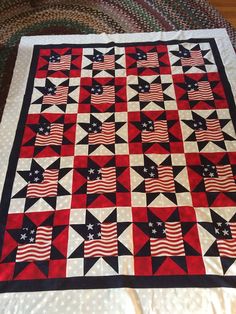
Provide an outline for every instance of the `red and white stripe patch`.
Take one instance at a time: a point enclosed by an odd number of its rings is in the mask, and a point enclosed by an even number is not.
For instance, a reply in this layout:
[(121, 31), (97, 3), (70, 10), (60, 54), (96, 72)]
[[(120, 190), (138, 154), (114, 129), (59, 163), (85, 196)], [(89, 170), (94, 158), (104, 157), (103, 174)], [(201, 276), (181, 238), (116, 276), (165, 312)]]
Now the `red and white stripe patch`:
[(113, 256), (118, 256), (118, 251), (117, 230), (117, 224), (115, 223), (102, 223), (101, 226), (101, 239), (92, 240), (86, 241), (84, 243), (84, 256), (87, 257), (92, 257)]
[(59, 170), (55, 169), (51, 169), (53, 170), (45, 170), (44, 175), (43, 173), (44, 178), (42, 182), (38, 183), (29, 183), (27, 187), (27, 194), (26, 196), (30, 198), (47, 197), (53, 197), (57, 196), (58, 180)]
[(111, 70), (115, 69), (115, 56), (113, 55), (104, 55), (104, 60), (103, 62), (99, 62), (97, 61), (93, 62), (93, 69), (96, 70)]
[(166, 222), (165, 225), (166, 234), (166, 238), (163, 239), (159, 238), (150, 238), (151, 255), (154, 256), (184, 256), (185, 254), (184, 244), (183, 239), (181, 226), (180, 222)]
[(236, 192), (236, 187), (235, 180), (233, 176), (232, 170), (230, 165), (218, 165), (217, 167), (216, 165), (218, 177), (216, 178), (209, 178), (211, 177), (204, 178), (205, 188), (207, 192)]
[(155, 83), (151, 84), (150, 83), (150, 88), (148, 92), (143, 93), (139, 93), (139, 100), (143, 102), (154, 101), (162, 101), (164, 100), (163, 96), (163, 92), (162, 89), (161, 84)]
[(154, 131), (145, 131), (147, 130), (142, 131), (141, 135), (142, 139), (142, 142), (167, 142), (169, 141), (168, 130), (167, 121), (163, 120), (164, 121), (155, 121), (154, 124)]
[(43, 98), (43, 102), (41, 103), (45, 104), (54, 105), (67, 104), (68, 92), (68, 87), (66, 86), (58, 86), (56, 89), (55, 94), (53, 95), (44, 95)]
[(145, 60), (137, 60), (137, 67), (143, 67), (150, 68), (159, 67), (159, 63), (158, 56), (156, 52), (148, 52), (147, 55), (147, 59)]
[(90, 133), (89, 136), (89, 141), (88, 139), (89, 144), (93, 144), (95, 145), (100, 144), (98, 145), (102, 144), (107, 145), (116, 143), (115, 142), (115, 123), (113, 122), (104, 122), (102, 125), (102, 131), (98, 133)]
[(207, 130), (196, 130), (195, 133), (197, 141), (201, 142), (202, 141), (224, 141), (224, 139), (220, 124), (219, 120), (217, 119), (207, 119), (206, 122)]
[(190, 100), (212, 100), (214, 99), (211, 88), (209, 82), (205, 81), (201, 81), (199, 82), (198, 83), (198, 90), (196, 91), (194, 90), (188, 91), (188, 96)]
[(190, 58), (184, 58), (186, 57), (181, 58), (182, 67), (183, 66), (199, 66), (204, 65), (204, 59), (203, 59), (201, 51), (190, 51)]
[(103, 93), (99, 95), (93, 94), (91, 96), (91, 102), (94, 104), (100, 104), (111, 103), (115, 103), (115, 90), (114, 86), (103, 86)]
[(37, 229), (36, 234), (36, 239), (35, 243), (19, 244), (17, 250), (16, 258), (16, 262), (21, 262), (28, 261), (26, 262), (34, 261), (49, 260), (51, 251), (52, 228), (52, 227), (43, 226), (39, 226)]
[(101, 171), (102, 179), (94, 180), (88, 180), (87, 183), (87, 193), (90, 194), (96, 194), (111, 193), (116, 191), (116, 171), (115, 167), (109, 167), (105, 168), (102, 168)]
[(56, 145), (60, 145), (62, 144), (63, 134), (63, 125), (61, 124), (53, 123), (52, 125), (51, 123), (50, 133), (47, 135), (37, 134), (36, 136), (35, 145), (37, 146)]
[(147, 193), (154, 193), (169, 192), (174, 193), (175, 191), (175, 187), (172, 167), (168, 166), (158, 166), (158, 178), (146, 178), (145, 181), (145, 189)]
[(227, 257), (236, 258), (236, 239), (223, 239), (221, 240), (217, 240), (217, 246), (219, 251), (219, 255), (222, 256)]
[(55, 71), (66, 70), (70, 70), (71, 60), (71, 55), (64, 55), (60, 56), (60, 61), (58, 62), (50, 62), (49, 61), (48, 70)]

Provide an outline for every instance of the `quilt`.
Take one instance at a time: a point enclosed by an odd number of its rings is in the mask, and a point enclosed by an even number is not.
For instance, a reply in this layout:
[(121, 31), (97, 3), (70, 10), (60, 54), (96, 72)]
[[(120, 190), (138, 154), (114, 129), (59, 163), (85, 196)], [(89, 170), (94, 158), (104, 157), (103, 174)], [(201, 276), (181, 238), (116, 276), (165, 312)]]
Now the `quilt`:
[(0, 292), (11, 296), (19, 292), (51, 291), (68, 290), (88, 292), (92, 289), (117, 290), (125, 288), (155, 291), (169, 289), (220, 288), (221, 293), (236, 287), (236, 149), (235, 133), (236, 121), (234, 94), (236, 81), (234, 51), (224, 30), (205, 31), (108, 35), (28, 37), (22, 38), (11, 88), (1, 126), (2, 139), (0, 229)]

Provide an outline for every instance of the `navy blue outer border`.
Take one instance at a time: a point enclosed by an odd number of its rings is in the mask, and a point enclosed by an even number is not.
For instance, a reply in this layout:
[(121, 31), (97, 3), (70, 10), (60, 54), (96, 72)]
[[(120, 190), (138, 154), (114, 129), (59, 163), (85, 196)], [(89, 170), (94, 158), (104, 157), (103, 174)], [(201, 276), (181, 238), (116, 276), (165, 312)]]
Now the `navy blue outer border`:
[[(57, 290), (80, 289), (118, 288), (124, 287), (137, 288), (167, 288), (190, 287), (198, 287), (202, 288), (211, 287), (232, 287), (236, 288), (236, 276), (201, 275), (157, 276), (134, 276), (118, 275), (116, 276), (90, 276), (50, 279), (24, 280), (13, 280), (0, 282), (0, 293), (8, 292), (39, 291)], [(121, 47), (165, 44), (170, 45), (187, 42), (192, 43), (209, 43), (211, 47), (229, 105), (229, 109), (232, 121), (236, 131), (236, 108), (230, 84), (228, 80), (222, 60), (215, 41), (212, 37), (204, 39), (175, 40), (167, 41), (120, 43), (111, 42), (106, 44), (68, 44), (46, 45), (35, 45), (34, 47), (26, 90), (18, 123), (17, 130), (9, 160), (8, 168), (7, 172), (0, 205), (0, 252), (1, 254), (3, 243), (3, 238), (11, 196), (19, 155), (20, 147), (23, 135), (24, 127), (30, 104), (33, 87), (33, 83), (36, 72), (37, 62), (40, 49), (55, 48), (87, 48), (110, 47), (116, 46)]]

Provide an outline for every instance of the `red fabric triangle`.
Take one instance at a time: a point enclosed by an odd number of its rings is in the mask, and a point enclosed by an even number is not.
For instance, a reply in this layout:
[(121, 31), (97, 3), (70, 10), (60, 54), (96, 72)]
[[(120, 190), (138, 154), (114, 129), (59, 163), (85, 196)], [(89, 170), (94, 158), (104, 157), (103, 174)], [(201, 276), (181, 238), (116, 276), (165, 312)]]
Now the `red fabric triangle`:
[(148, 240), (149, 242), (149, 237), (140, 229), (135, 225), (133, 227), (133, 233), (135, 234), (134, 249), (134, 254), (137, 254), (141, 249), (147, 242)]
[(50, 214), (51, 216), (53, 212), (49, 211), (45, 212), (40, 212), (26, 213), (26, 215), (36, 226), (40, 226), (47, 218), (49, 218)]
[(47, 278), (39, 269), (34, 263), (29, 263), (15, 278), (15, 280), (19, 280), (36, 279), (45, 279)]
[(159, 268), (155, 274), (156, 275), (186, 275), (186, 272), (180, 267), (171, 259), (170, 258), (166, 258), (166, 259)]
[(198, 232), (197, 226), (195, 224), (187, 233), (183, 238), (186, 242), (198, 252), (201, 254), (201, 249), (199, 241)]
[(66, 258), (67, 252), (68, 235), (68, 227), (67, 227), (54, 239), (52, 244), (56, 247), (58, 251), (60, 251)]

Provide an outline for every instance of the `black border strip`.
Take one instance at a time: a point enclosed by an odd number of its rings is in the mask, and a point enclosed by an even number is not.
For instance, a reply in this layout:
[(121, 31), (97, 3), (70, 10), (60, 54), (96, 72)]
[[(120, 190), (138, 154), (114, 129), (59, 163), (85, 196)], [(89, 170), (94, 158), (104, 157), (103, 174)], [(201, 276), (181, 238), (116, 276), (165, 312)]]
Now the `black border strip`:
[(178, 276), (136, 276), (116, 275), (118, 276), (82, 277), (61, 278), (55, 279), (23, 280), (0, 282), (0, 293), (7, 292), (30, 292), (37, 291), (60, 290), (83, 289), (93, 289), (126, 288), (200, 288), (219, 287), (232, 288), (236, 288), (236, 276), (228, 276), (226, 281), (224, 277), (216, 275), (204, 275), (196, 276), (198, 275)]
[[(236, 287), (236, 276), (201, 275), (169, 276), (132, 276), (119, 275), (115, 276), (76, 277), (52, 279), (0, 281), (0, 293), (7, 292), (39, 291), (56, 290), (81, 289), (118, 288), (124, 287), (137, 288), (167, 288), (190, 287)], [(18, 158), (24, 130), (24, 127), (30, 104), (33, 88), (33, 84), (37, 67), (37, 61), (39, 54), (39, 49), (46, 48), (54, 48), (60, 46), (60, 48), (76, 48), (80, 47), (87, 48), (110, 47), (116, 46), (118, 47), (139, 46), (165, 44), (170, 45), (187, 42), (194, 43), (209, 43), (211, 47), (224, 89), (229, 106), (230, 115), (236, 131), (236, 109), (233, 95), (217, 45), (213, 38), (207, 38), (205, 39), (173, 40), (169, 41), (138, 42), (122, 43), (111, 42), (104, 44), (73, 44), (35, 45), (31, 61), (30, 71), (27, 83), (26, 91), (17, 127), (17, 131), (10, 156), (7, 172), (0, 205), (0, 253), (3, 245), (3, 238), (11, 196), (11, 193), (14, 181)]]

